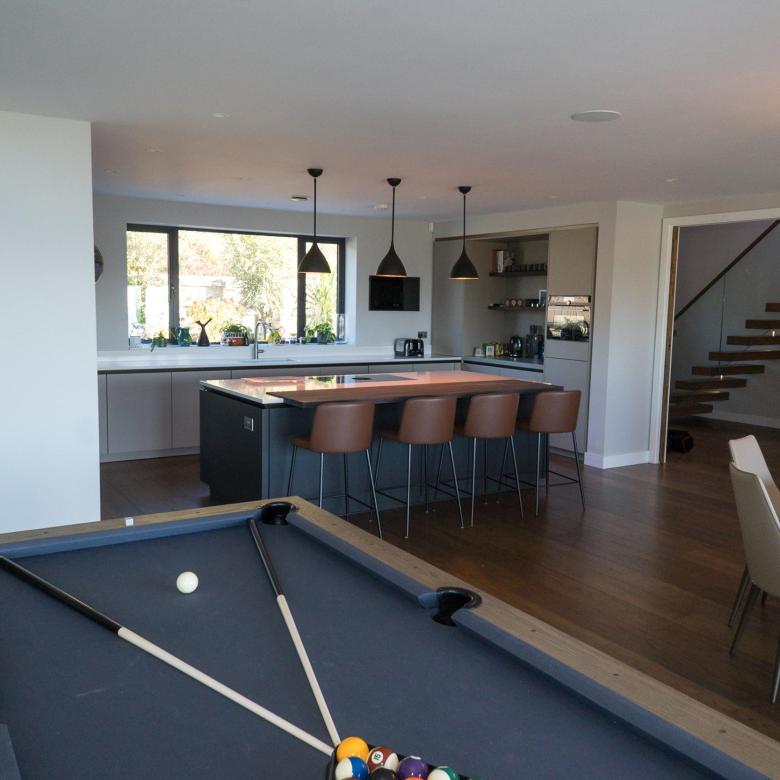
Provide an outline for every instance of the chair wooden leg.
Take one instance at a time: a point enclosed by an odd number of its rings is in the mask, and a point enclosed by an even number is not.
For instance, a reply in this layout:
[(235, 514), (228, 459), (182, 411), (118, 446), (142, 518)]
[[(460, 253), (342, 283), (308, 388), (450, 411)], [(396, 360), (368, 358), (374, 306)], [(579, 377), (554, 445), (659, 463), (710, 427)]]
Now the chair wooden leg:
[(583, 512), (585, 509), (585, 505), (584, 492), (581, 474), (577, 444), (576, 433), (572, 430), (572, 435), (574, 450), (575, 462), (577, 474), (577, 478)]
[(383, 537), (380, 515), (379, 513), (374, 476), (372, 472), (370, 452), (366, 449), (366, 459), (374, 507), (374, 511), (376, 515), (378, 535), (381, 540)]
[(521, 512), (521, 518), (524, 518), (524, 512), (522, 500), (521, 488), (519, 478), (519, 473), (514, 442), (513, 437), (509, 436), (508, 442), (511, 446), (511, 451), (515, 477), (518, 496), (518, 500)]
[(746, 603), (741, 615), (735, 634), (729, 650), (729, 654), (733, 655), (738, 642), (747, 623), (756, 601), (760, 590), (756, 585), (751, 582), (749, 591)]
[(411, 474), (412, 452), (412, 445), (408, 444), (407, 469), (407, 483), (406, 506), (406, 530), (405, 539), (408, 539), (410, 534), (411, 495)]
[(322, 508), (323, 504), (323, 488), (324, 466), (324, 453), (320, 453), (320, 463), (319, 486), (319, 507)]
[[(456, 470), (452, 441), (450, 440), (448, 444), (452, 471), (456, 494), (456, 498), (458, 506), (460, 518), (460, 524), (462, 529), (465, 527), (460, 494)], [(443, 444), (442, 446), (442, 454), (443, 452)]]
[(293, 445), (291, 461), (289, 476), (288, 481), (287, 495), (291, 497), (292, 493), (293, 477), (295, 465), (297, 451), (297, 447)]
[(345, 452), (343, 455), (343, 472), (344, 484), (345, 506), (345, 519), (349, 514), (349, 492), (348, 483), (348, 463), (347, 461), (348, 457)]
[(745, 565), (728, 621), (728, 627), (732, 627), (735, 618), (746, 596), (750, 580), (749, 574), (747, 566)]

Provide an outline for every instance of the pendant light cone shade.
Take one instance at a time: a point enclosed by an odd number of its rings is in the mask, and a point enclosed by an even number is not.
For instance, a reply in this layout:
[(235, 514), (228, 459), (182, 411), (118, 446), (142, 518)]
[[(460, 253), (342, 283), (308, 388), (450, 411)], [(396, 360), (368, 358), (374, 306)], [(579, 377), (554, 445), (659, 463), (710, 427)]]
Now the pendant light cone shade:
[(395, 202), (395, 189), (402, 180), (398, 178), (388, 178), (387, 181), (392, 188), (391, 242), (389, 250), (381, 262), (376, 273), (377, 276), (391, 277), (407, 277), (406, 270), (394, 247), (394, 224)]
[(466, 250), (466, 196), (471, 189), (470, 185), (457, 187), (463, 196), (463, 235), (462, 252), (450, 271), (449, 279), (454, 280), (474, 280), (479, 279), (479, 275), (473, 263), (469, 257)]
[(329, 265), (317, 242), (317, 178), (323, 173), (322, 169), (311, 168), (307, 171), (314, 181), (314, 213), (313, 236), (312, 245), (301, 261), (298, 268), (298, 273), (332, 273)]

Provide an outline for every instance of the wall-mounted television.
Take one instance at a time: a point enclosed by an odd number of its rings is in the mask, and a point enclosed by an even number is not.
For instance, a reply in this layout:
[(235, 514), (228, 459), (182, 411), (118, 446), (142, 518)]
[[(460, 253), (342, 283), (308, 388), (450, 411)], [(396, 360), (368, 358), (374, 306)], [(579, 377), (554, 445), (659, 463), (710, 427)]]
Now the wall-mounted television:
[(420, 311), (420, 277), (387, 277), (372, 275), (369, 279), (369, 311)]

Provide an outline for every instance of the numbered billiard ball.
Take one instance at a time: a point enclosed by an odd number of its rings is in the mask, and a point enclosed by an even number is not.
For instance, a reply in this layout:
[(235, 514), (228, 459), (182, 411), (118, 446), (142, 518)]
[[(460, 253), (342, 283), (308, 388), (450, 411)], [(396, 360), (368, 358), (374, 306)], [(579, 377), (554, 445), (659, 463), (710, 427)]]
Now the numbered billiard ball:
[(361, 737), (350, 736), (341, 741), (336, 750), (336, 757), (337, 761), (350, 757), (357, 757), (366, 762), (369, 755), (369, 746)]
[(449, 767), (442, 766), (432, 770), (428, 776), (428, 780), (459, 780), (460, 775)]
[(369, 774), (367, 765), (362, 759), (353, 756), (342, 759), (337, 765), (335, 769), (335, 780), (351, 780), (354, 778), (357, 780), (367, 780)]
[(378, 746), (370, 751), (367, 761), (368, 766), (370, 770), (378, 768), (386, 768), (394, 771), (398, 769), (399, 763), (399, 757), (393, 749), (385, 746)]
[(398, 780), (398, 776), (395, 771), (386, 767), (378, 767), (371, 771), (368, 780)]
[(401, 761), (398, 767), (397, 773), (400, 780), (410, 780), (410, 778), (419, 778), (422, 780), (427, 780), (429, 772), (429, 768), (427, 763), (417, 756), (409, 756)]

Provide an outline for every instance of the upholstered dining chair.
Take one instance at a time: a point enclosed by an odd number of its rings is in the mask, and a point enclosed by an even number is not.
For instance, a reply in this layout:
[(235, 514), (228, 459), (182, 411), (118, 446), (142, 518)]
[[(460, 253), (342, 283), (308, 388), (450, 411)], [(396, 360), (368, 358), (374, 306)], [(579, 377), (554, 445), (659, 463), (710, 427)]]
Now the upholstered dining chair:
[[(741, 470), (756, 474), (762, 481), (773, 504), (776, 512), (780, 515), (780, 491), (771, 475), (762, 452), (755, 436), (749, 435), (742, 438), (728, 441), (732, 462)], [(748, 567), (745, 566), (728, 620), (728, 625), (732, 626), (735, 618), (747, 594), (749, 582)]]
[[(763, 591), (774, 596), (780, 596), (780, 519), (763, 481), (758, 474), (741, 469), (731, 462), (730, 472), (746, 559), (749, 583), (746, 600), (730, 649), (730, 655), (734, 652), (752, 611), (759, 593)], [(780, 690), (780, 644), (779, 640), (774, 669), (770, 700), (775, 704)]]

